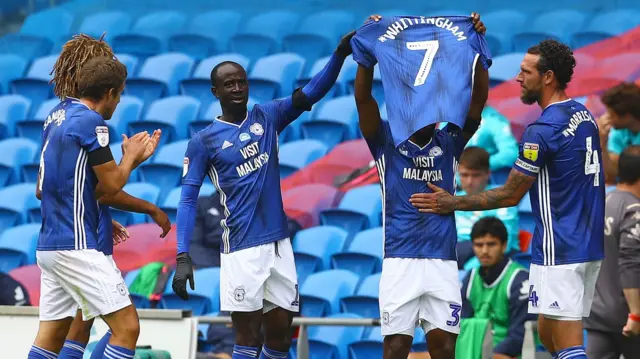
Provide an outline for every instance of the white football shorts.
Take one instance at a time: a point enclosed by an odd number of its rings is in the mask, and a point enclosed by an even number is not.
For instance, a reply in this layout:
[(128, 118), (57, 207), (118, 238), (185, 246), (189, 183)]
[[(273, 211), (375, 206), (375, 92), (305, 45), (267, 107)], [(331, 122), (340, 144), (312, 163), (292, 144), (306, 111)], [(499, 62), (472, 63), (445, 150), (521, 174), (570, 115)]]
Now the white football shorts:
[(94, 249), (87, 249), (83, 250), (47, 251), (36, 251), (37, 263), (41, 270), (40, 320), (47, 321), (63, 319), (67, 317), (75, 317), (78, 309), (82, 310), (83, 320), (87, 321), (98, 316), (110, 314), (126, 307), (132, 304), (129, 296), (129, 292), (120, 272), (112, 258)]
[(595, 288), (601, 265), (601, 261), (586, 262), (562, 265), (547, 266), (531, 264), (530, 271), (530, 284), (528, 312), (532, 314), (542, 314), (550, 319), (572, 321), (577, 321), (589, 316), (594, 296)]
[(430, 330), (438, 328), (448, 332), (459, 334), (460, 330), (461, 300), (461, 290), (458, 275), (457, 261), (434, 259), (392, 258), (384, 258), (379, 290), (379, 300), (381, 316), (381, 332), (383, 336), (401, 334), (413, 337), (416, 326), (422, 326), (426, 335)]
[(237, 312), (253, 312), (261, 309), (265, 313), (277, 307), (297, 313), (299, 309), (299, 296), (296, 267), (290, 239), (286, 238), (275, 242), (240, 250), (230, 253), (221, 253), (220, 299), (222, 311)]

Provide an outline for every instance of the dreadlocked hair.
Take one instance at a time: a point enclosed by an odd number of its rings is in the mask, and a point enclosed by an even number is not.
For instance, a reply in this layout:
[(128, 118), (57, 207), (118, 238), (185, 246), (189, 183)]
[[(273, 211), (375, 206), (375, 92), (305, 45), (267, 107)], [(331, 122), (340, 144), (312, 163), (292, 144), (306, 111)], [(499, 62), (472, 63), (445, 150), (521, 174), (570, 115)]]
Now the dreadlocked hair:
[(54, 83), (54, 94), (61, 99), (68, 97), (78, 97), (77, 76), (80, 70), (87, 61), (93, 58), (105, 56), (113, 59), (114, 53), (108, 43), (103, 40), (106, 33), (103, 33), (101, 37), (97, 40), (85, 34), (74, 35), (72, 39), (66, 42), (51, 72), (53, 76), (49, 83)]

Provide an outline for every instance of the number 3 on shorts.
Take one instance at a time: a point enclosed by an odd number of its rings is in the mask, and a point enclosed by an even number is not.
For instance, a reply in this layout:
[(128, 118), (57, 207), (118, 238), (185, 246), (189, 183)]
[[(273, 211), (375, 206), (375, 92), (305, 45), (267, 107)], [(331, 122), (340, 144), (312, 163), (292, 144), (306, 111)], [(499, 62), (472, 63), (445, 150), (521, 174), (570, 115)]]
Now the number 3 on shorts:
[(453, 320), (447, 321), (446, 324), (453, 327), (458, 326), (458, 325), (460, 321), (460, 316), (461, 306), (457, 304), (452, 303), (448, 305), (452, 311), (451, 315)]

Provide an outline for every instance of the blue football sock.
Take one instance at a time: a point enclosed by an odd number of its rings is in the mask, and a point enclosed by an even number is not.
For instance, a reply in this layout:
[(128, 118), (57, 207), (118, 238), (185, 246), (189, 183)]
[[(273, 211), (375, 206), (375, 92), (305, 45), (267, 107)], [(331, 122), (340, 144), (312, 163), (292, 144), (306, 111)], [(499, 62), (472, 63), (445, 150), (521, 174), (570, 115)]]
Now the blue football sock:
[(550, 353), (552, 357), (552, 359), (556, 359), (558, 358), (557, 353), (553, 352), (555, 353)]
[(288, 352), (283, 352), (277, 351), (270, 349), (263, 345), (262, 350), (259, 359), (286, 359), (288, 355)]
[(28, 359), (56, 359), (58, 358), (58, 354), (52, 352), (41, 348), (37, 346), (33, 345), (32, 346), (28, 355)]
[(103, 359), (133, 359), (135, 352), (134, 350), (108, 344), (105, 349)]
[(234, 345), (234, 347), (232, 355), (232, 359), (256, 359), (258, 356), (258, 348), (254, 347), (248, 347), (244, 346)]
[(104, 356), (104, 352), (112, 335), (111, 330), (108, 330), (106, 334), (102, 337), (93, 349), (90, 359), (102, 359)]
[(564, 349), (558, 351), (557, 356), (558, 359), (587, 359), (584, 346), (576, 346)]
[(70, 340), (66, 340), (62, 349), (58, 357), (60, 359), (82, 359), (84, 354), (86, 344)]

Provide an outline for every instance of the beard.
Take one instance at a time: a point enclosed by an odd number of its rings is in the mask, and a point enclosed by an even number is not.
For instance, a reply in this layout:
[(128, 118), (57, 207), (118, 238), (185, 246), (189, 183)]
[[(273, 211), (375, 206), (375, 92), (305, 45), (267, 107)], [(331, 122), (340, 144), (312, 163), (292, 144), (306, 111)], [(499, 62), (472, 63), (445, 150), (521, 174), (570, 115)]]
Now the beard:
[(523, 89), (523, 90), (520, 97), (521, 100), (524, 104), (529, 105), (533, 104), (539, 101), (541, 92), (537, 89)]

